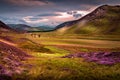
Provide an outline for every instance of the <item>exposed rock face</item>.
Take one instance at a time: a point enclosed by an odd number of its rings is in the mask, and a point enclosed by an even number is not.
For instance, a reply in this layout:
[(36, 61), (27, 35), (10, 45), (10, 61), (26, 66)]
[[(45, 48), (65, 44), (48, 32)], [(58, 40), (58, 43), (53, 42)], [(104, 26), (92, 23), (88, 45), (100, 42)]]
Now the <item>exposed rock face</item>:
[(86, 60), (84, 61), (95, 62), (99, 64), (111, 65), (117, 63), (119, 63), (120, 61), (120, 52), (95, 52), (91, 53), (77, 53), (68, 55), (63, 57), (64, 58), (83, 58)]

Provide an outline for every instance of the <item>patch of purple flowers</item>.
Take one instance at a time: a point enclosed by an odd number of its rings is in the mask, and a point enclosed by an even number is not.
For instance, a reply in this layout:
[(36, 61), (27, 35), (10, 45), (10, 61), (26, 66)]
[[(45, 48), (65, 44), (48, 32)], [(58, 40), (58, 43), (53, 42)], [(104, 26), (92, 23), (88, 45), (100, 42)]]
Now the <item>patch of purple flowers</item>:
[(119, 63), (120, 61), (120, 52), (98, 52), (84, 53), (85, 52), (81, 53), (70, 54), (66, 56), (63, 57), (66, 58), (80, 58), (78, 57), (83, 58), (87, 61), (91, 62), (95, 62), (99, 64), (112, 65), (116, 63)]

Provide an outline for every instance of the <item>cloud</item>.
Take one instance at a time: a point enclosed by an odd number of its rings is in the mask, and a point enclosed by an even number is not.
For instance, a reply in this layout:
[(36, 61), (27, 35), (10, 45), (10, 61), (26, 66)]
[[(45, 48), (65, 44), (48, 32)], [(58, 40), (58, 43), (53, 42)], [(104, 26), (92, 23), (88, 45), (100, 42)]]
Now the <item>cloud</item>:
[(37, 16), (43, 16), (41, 17), (50, 16), (61, 16), (61, 14), (53, 13), (46, 13), (44, 14), (40, 14)]
[(9, 0), (9, 2), (15, 5), (18, 5), (21, 6), (19, 5), (24, 6), (41, 6), (48, 5), (52, 4), (52, 3), (45, 0)]
[(4, 17), (0, 16), (0, 20), (8, 24), (14, 24), (12, 23), (17, 24), (24, 24), (25, 22), (19, 17)]
[(35, 24), (48, 21), (48, 19), (43, 18), (39, 18), (32, 16), (27, 16), (23, 18), (23, 19), (26, 23)]

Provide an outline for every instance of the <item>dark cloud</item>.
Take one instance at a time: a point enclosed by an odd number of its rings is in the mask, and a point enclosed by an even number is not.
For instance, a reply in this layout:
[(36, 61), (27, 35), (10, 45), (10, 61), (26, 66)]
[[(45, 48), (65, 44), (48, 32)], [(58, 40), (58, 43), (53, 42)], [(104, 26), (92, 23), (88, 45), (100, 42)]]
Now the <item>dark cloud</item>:
[(28, 19), (32, 20), (30, 21), (35, 21), (40, 19), (44, 19), (40, 17), (32, 17)]
[(9, 0), (8, 2), (14, 5), (19, 6), (30, 6), (28, 7), (35, 6), (42, 6), (51, 4), (51, 2), (44, 0)]
[(73, 16), (76, 18), (79, 18), (83, 15), (81, 14), (74, 14)]
[(76, 11), (68, 11), (67, 14), (71, 15), (76, 18), (80, 18), (83, 14), (81, 12), (81, 14)]

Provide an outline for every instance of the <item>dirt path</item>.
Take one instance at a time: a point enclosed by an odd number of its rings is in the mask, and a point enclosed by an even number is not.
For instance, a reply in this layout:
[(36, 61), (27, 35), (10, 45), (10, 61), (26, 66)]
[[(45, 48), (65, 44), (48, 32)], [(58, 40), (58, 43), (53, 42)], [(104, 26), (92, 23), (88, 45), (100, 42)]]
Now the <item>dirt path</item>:
[(8, 41), (1, 39), (0, 38), (0, 42), (2, 42), (12, 46), (17, 46), (17, 45)]

